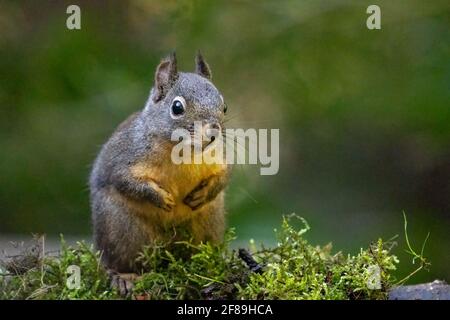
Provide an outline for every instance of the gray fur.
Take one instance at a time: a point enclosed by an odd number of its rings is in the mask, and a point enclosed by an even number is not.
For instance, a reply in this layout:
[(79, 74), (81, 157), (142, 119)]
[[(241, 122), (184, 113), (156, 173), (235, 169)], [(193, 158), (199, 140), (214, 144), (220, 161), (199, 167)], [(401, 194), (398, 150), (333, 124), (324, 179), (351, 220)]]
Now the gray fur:
[[(167, 225), (160, 224), (157, 219), (156, 208), (170, 209), (170, 205), (165, 199), (163, 194), (148, 183), (135, 179), (130, 172), (131, 166), (142, 162), (157, 165), (170, 160), (166, 154), (161, 154), (161, 145), (172, 143), (170, 139), (172, 131), (177, 128), (191, 128), (194, 121), (204, 121), (224, 124), (223, 101), (218, 90), (206, 77), (192, 73), (177, 73), (175, 54), (158, 65), (155, 77), (155, 85), (143, 110), (132, 115), (118, 127), (111, 137), (103, 146), (94, 164), (89, 181), (95, 247), (102, 251), (102, 259), (107, 268), (120, 272), (140, 271), (134, 260), (144, 245), (150, 245), (162, 235), (179, 226), (189, 229), (194, 224), (189, 219), (171, 222)], [(189, 205), (193, 200), (193, 196), (198, 189), (206, 188), (203, 203), (190, 206), (197, 217), (201, 217), (200, 225), (206, 230), (198, 241), (214, 240), (219, 242), (224, 232), (224, 198), (223, 191), (227, 184), (229, 170), (225, 175), (198, 182), (198, 186), (187, 195), (184, 203)], [(187, 103), (185, 116), (173, 120), (170, 115), (171, 102), (175, 96), (183, 96)], [(131, 203), (152, 204), (155, 209), (144, 213), (136, 209)]]

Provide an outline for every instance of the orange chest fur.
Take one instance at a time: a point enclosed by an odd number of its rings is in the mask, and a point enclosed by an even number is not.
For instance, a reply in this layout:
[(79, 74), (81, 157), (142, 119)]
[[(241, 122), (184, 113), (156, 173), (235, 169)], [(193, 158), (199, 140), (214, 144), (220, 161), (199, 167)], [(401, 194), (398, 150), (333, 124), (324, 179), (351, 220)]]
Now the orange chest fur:
[(182, 164), (178, 165), (174, 164), (170, 160), (169, 162), (156, 165), (147, 163), (138, 163), (131, 168), (131, 174), (137, 179), (143, 181), (154, 181), (166, 190), (172, 193), (177, 201), (181, 201), (203, 180), (211, 176), (225, 174), (227, 169), (226, 165), (218, 164)]

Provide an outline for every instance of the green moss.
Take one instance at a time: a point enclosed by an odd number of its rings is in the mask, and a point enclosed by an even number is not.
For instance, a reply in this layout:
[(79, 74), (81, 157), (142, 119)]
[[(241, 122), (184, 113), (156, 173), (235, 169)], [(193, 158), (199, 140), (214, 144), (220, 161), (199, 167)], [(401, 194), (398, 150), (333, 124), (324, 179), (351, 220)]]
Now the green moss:
[[(100, 263), (100, 254), (94, 251), (92, 245), (88, 245), (83, 242), (78, 242), (75, 247), (67, 246), (62, 238), (60, 254), (56, 257), (48, 254), (44, 255), (38, 251), (27, 252), (21, 257), (17, 256), (14, 260), (3, 263), (4, 269), (9, 269), (13, 273), (5, 271), (0, 277), (0, 299), (107, 299), (117, 297), (116, 292), (110, 290), (108, 275)], [(67, 274), (67, 268), (72, 265), (79, 266), (81, 271), (80, 286), (77, 290), (69, 289), (66, 283), (70, 274)], [(35, 256), (36, 263), (32, 266), (28, 266), (28, 270), (19, 274), (14, 274), (14, 270), (23, 263), (23, 259), (29, 259)]]
[[(251, 274), (249, 284), (240, 290), (240, 297), (251, 299), (259, 298), (270, 299), (383, 299), (387, 297), (387, 291), (393, 280), (390, 272), (395, 270), (395, 266), (398, 262), (396, 257), (390, 254), (388, 248), (381, 239), (376, 243), (371, 245), (365, 250), (361, 249), (356, 256), (345, 255), (340, 252), (333, 254), (331, 244), (324, 247), (312, 246), (303, 238), (303, 234), (309, 230), (307, 223), (303, 221), (305, 227), (298, 231), (290, 225), (288, 219), (284, 219), (281, 230), (278, 234), (278, 244), (275, 248), (255, 253), (259, 260), (267, 266), (265, 271), (261, 274)], [(380, 269), (380, 289), (372, 289), (374, 284), (374, 272), (369, 271), (374, 267)]]
[[(299, 217), (305, 226), (299, 229), (293, 227), (292, 216), (283, 219), (281, 229), (277, 232), (278, 244), (273, 248), (263, 248), (257, 249), (251, 244), (252, 249), (244, 259), (234, 250), (230, 248), (230, 243), (234, 238), (233, 229), (227, 232), (224, 243), (219, 245), (206, 244), (194, 244), (190, 241), (160, 244), (145, 248), (138, 259), (145, 270), (140, 278), (136, 281), (132, 298), (143, 299), (304, 299), (386, 299), (387, 291), (394, 281), (391, 274), (398, 262), (396, 257), (390, 254), (391, 243), (385, 243), (380, 239), (354, 256), (332, 251), (331, 245), (320, 247), (311, 245), (302, 237), (309, 229), (307, 223)], [(80, 241), (75, 247), (69, 247), (62, 240), (62, 248), (59, 256), (39, 256), (35, 265), (18, 274), (0, 276), (0, 299), (111, 299), (120, 298), (116, 290), (110, 289), (108, 275), (99, 262), (99, 253), (94, 252), (93, 248)], [(79, 289), (69, 289), (66, 285), (68, 277), (66, 270), (71, 265), (78, 265), (81, 271), (81, 283)], [(373, 289), (374, 268), (379, 271), (379, 289)], [(11, 265), (3, 264), (5, 269), (12, 270)]]

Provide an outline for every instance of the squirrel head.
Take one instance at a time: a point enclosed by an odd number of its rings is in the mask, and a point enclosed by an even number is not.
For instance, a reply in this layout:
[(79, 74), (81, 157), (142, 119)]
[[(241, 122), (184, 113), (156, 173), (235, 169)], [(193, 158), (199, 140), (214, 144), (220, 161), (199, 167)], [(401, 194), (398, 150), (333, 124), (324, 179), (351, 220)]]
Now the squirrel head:
[(212, 77), (211, 70), (202, 55), (198, 51), (195, 61), (195, 73), (178, 72), (175, 53), (162, 60), (156, 69), (155, 75), (154, 86), (151, 90), (149, 99), (143, 113), (145, 123), (152, 133), (156, 134), (160, 137), (170, 139), (172, 132), (176, 129), (185, 129), (193, 132), (195, 122), (201, 122), (204, 128), (222, 130), (225, 115), (227, 108), (223, 98), (221, 94), (211, 81)]

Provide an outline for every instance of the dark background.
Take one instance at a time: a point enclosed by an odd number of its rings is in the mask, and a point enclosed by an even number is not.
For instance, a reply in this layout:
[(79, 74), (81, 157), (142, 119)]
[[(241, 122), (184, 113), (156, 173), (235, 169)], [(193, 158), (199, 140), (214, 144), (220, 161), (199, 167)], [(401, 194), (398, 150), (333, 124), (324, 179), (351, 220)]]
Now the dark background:
[[(312, 243), (325, 244), (332, 241), (336, 249), (355, 252), (379, 237), (400, 236), (395, 252), (401, 259), (399, 277), (415, 269), (404, 250), (402, 210), (408, 215), (412, 244), (419, 249), (428, 231), (431, 235), (425, 253), (433, 263), (429, 272), (422, 272), (411, 281), (416, 282), (450, 277), (450, 116), (449, 11), (448, 1), (377, 1), (382, 13), (382, 30), (368, 30), (366, 8), (374, 1), (129, 1), (0, 1), (0, 234), (4, 237), (41, 232), (51, 235), (63, 234), (90, 239), (90, 225), (87, 180), (91, 164), (99, 148), (117, 125), (131, 113), (143, 107), (153, 80), (154, 69), (161, 58), (176, 48), (180, 69), (193, 71), (195, 50), (201, 49), (212, 67), (214, 82), (222, 92), (228, 104), (233, 126), (242, 127), (280, 128), (281, 154), (279, 175), (261, 177), (257, 167), (237, 167), (227, 195), (228, 224), (235, 227), (240, 241), (254, 240), (274, 243), (273, 228), (279, 226), (282, 215), (295, 212), (308, 220), (313, 229), (307, 236)], [(65, 27), (67, 4), (79, 4), (82, 12), (82, 30), (71, 31)]]

